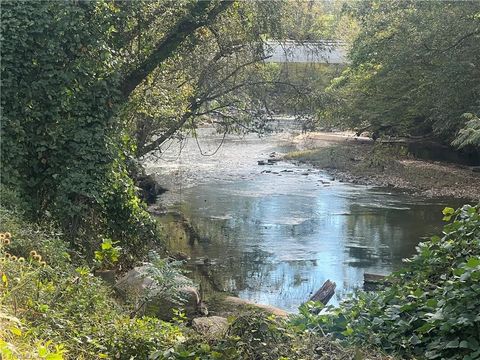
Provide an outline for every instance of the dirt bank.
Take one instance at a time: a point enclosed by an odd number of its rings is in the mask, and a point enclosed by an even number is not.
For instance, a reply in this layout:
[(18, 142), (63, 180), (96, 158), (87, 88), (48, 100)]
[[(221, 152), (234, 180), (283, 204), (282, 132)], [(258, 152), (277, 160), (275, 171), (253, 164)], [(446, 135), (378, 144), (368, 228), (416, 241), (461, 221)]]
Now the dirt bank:
[(480, 201), (480, 173), (475, 171), (470, 167), (449, 163), (428, 161), (416, 159), (409, 154), (405, 148), (398, 144), (375, 143), (367, 138), (355, 138), (351, 133), (312, 133), (297, 136), (292, 139), (298, 150), (288, 154), (285, 158), (290, 160), (308, 163), (318, 168), (326, 169), (338, 179), (354, 183), (387, 187), (392, 187), (430, 197), (449, 197), (460, 198), (472, 201)]

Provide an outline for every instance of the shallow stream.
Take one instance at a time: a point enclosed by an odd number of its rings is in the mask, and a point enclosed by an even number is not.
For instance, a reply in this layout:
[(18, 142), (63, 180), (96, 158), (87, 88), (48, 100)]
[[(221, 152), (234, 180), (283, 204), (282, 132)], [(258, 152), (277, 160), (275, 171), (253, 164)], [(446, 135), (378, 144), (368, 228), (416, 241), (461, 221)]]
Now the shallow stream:
[[(155, 172), (170, 190), (159, 199), (159, 203), (184, 214), (199, 236), (193, 243), (183, 234), (173, 231), (171, 219), (164, 219), (171, 251), (181, 251), (191, 256), (192, 276), (206, 288), (212, 288), (233, 293), (243, 298), (293, 311), (328, 279), (337, 282), (337, 292), (332, 302), (336, 303), (349, 292), (362, 286), (364, 273), (387, 274), (401, 267), (402, 259), (411, 256), (420, 239), (441, 232), (441, 210), (456, 200), (419, 198), (386, 189), (341, 183), (325, 172), (284, 162), (261, 166), (256, 161), (268, 159), (273, 152), (283, 152), (291, 149), (286, 135), (260, 138), (253, 135), (242, 139), (228, 137), (214, 156), (201, 156), (195, 140), (191, 139), (185, 144), (174, 143), (160, 157), (149, 162), (149, 172)], [(222, 137), (205, 130), (200, 147), (205, 152), (214, 152)], [(210, 284), (206, 285), (205, 276)]]

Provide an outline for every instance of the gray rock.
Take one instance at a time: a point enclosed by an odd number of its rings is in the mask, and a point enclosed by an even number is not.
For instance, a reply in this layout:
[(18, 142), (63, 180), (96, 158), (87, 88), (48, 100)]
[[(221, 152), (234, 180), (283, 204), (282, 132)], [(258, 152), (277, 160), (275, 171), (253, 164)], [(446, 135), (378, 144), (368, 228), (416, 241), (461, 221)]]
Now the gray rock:
[[(157, 317), (164, 320), (171, 320), (174, 314), (172, 310), (180, 308), (185, 312), (186, 316), (192, 318), (197, 312), (200, 302), (200, 296), (196, 288), (192, 286), (185, 286), (179, 289), (183, 297), (187, 300), (185, 304), (180, 305), (162, 297), (161, 291), (152, 278), (145, 275), (145, 266), (141, 266), (134, 268), (128, 272), (115, 284), (115, 288), (121, 295), (134, 301), (139, 313), (146, 315)], [(189, 280), (182, 275), (177, 279), (181, 283)], [(148, 298), (148, 301), (144, 300)]]
[(229, 326), (227, 318), (216, 316), (212, 316), (210, 317), (202, 317), (196, 318), (192, 320), (192, 328), (202, 335), (210, 339), (215, 338), (219, 338), (223, 336), (226, 332)]
[(267, 162), (269, 164), (273, 164), (280, 161), (280, 159), (268, 159)]
[(237, 307), (250, 307), (262, 310), (269, 313), (279, 316), (284, 317), (288, 316), (288, 312), (282, 309), (269, 305), (263, 304), (259, 304), (252, 301), (247, 300), (232, 296), (228, 296), (223, 299), (223, 304), (226, 305), (233, 310)]

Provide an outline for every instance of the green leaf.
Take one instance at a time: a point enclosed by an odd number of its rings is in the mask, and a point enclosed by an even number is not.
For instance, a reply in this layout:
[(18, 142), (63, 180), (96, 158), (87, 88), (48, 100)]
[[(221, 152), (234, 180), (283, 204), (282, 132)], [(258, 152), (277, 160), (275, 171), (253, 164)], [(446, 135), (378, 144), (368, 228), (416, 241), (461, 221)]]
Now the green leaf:
[(110, 242), (103, 242), (101, 245), (102, 250), (108, 250), (112, 248), (112, 243)]
[(446, 342), (445, 348), (458, 348), (459, 346), (459, 340), (457, 339), (450, 341), (447, 343)]
[(22, 336), (22, 332), (21, 329), (20, 329), (16, 327), (12, 327), (9, 329), (11, 333), (17, 336)]
[(470, 268), (474, 268), (480, 265), (480, 258), (478, 258), (470, 257), (466, 264), (466, 267)]
[(348, 336), (352, 335), (354, 331), (353, 330), (351, 327), (347, 327), (345, 331), (342, 332), (342, 335), (347, 336)]
[(444, 216), (448, 215), (452, 215), (456, 212), (455, 211), (453, 208), (449, 207), (445, 207), (442, 212)]

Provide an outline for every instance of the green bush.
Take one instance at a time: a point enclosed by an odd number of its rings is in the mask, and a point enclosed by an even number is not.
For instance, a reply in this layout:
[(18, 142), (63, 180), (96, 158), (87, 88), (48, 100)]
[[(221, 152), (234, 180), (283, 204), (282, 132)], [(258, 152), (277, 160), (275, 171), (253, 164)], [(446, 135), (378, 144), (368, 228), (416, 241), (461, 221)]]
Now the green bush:
[(130, 319), (126, 317), (121, 317), (114, 322), (112, 327), (106, 331), (105, 337), (108, 355), (116, 359), (147, 359), (155, 353), (162, 354), (173, 348), (184, 340), (184, 336), (182, 330), (175, 324), (165, 322), (155, 318), (146, 317)]
[(313, 315), (304, 308), (301, 315), (296, 318), (295, 323), (302, 327), (333, 334), (349, 342), (359, 344), (374, 344), (387, 351), (400, 353), (404, 357), (424, 357), (428, 359), (460, 359), (471, 360), (480, 358), (480, 207), (466, 205), (456, 211), (451, 208), (444, 209), (444, 220), (449, 222), (444, 228), (443, 237), (434, 236), (429, 241), (419, 244), (416, 255), (407, 261), (408, 267), (390, 276), (391, 286), (382, 291), (375, 293), (359, 292), (336, 308), (329, 307), (327, 311), (320, 315)]
[(10, 253), (18, 257), (22, 257), (28, 260), (30, 252), (34, 251), (42, 256), (44, 260), (53, 266), (65, 266), (69, 261), (71, 252), (69, 251), (68, 244), (62, 240), (61, 234), (57, 228), (51, 224), (45, 224), (42, 226), (29, 224), (20, 217), (16, 211), (8, 210), (2, 206), (0, 209), (0, 232), (10, 232), (12, 235), (12, 242), (5, 248)]
[(177, 325), (146, 317), (131, 319), (129, 309), (123, 307), (116, 301), (111, 289), (99, 278), (93, 276), (88, 267), (76, 267), (66, 260), (63, 254), (67, 249), (66, 245), (44, 228), (29, 225), (18, 218), (15, 213), (3, 211), (2, 230), (9, 230), (7, 235), (0, 233), (0, 328), (7, 329), (5, 334), (1, 333), (0, 350), (1, 358), (10, 359), (44, 358), (53, 360), (65, 358), (70, 359), (96, 359), (100, 358), (135, 359), (145, 359), (155, 351), (164, 351), (175, 346), (185, 338)]

